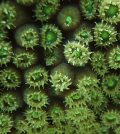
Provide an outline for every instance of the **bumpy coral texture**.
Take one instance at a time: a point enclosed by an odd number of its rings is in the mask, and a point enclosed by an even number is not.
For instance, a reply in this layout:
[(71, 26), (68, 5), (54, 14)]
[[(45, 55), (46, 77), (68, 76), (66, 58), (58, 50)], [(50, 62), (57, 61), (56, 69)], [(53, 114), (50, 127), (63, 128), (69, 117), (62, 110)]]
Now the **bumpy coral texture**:
[(27, 49), (31, 48), (32, 49), (36, 46), (38, 45), (39, 41), (39, 34), (37, 28), (33, 25), (26, 25), (21, 27), (16, 31), (15, 36), (15, 37), (17, 44), (21, 46), (26, 48)]
[(80, 42), (68, 42), (65, 46), (64, 50), (64, 54), (66, 59), (68, 62), (69, 63), (74, 66), (79, 66), (77, 67), (84, 66), (87, 62), (88, 64), (88, 60), (90, 59), (90, 56), (91, 52), (89, 52), (89, 48), (85, 46), (84, 45), (79, 43)]
[(32, 68), (26, 71), (25, 76), (25, 80), (27, 85), (29, 85), (29, 87), (38, 88), (40, 89), (41, 87), (45, 87), (43, 86), (47, 83), (48, 79), (48, 74), (46, 70), (44, 68), (40, 67), (35, 67), (33, 68)]
[(3, 85), (3, 88), (9, 89), (13, 89), (19, 87), (21, 82), (19, 73), (17, 72), (15, 72), (17, 71), (11, 68), (7, 68), (3, 70), (2, 70), (0, 74), (0, 83), (2, 87)]
[(52, 48), (56, 47), (61, 44), (62, 38), (62, 34), (60, 30), (58, 30), (60, 29), (53, 25), (44, 25), (41, 30), (41, 39), (42, 47), (46, 50), (47, 49), (51, 50)]
[(34, 65), (37, 61), (37, 56), (35, 52), (23, 50), (21, 49), (22, 50), (17, 50), (15, 53), (13, 60), (13, 62), (16, 66), (17, 67), (23, 69), (25, 69), (31, 66), (32, 65)]
[(1, 0), (0, 3), (0, 134), (120, 134), (120, 0)]
[(62, 8), (57, 17), (58, 24), (62, 27), (61, 28), (67, 31), (74, 29), (78, 26), (81, 20), (80, 14), (78, 8), (77, 8), (73, 6), (66, 6), (68, 7), (64, 7), (63, 10)]
[(99, 17), (103, 20), (112, 24), (118, 24), (116, 23), (120, 22), (120, 1), (118, 0), (108, 0), (110, 1), (106, 0), (102, 0), (104, 1), (101, 1), (101, 3), (99, 7)]
[(16, 16), (17, 14), (16, 13), (15, 6), (12, 4), (8, 2), (2, 2), (0, 5), (0, 28), (6, 28), (10, 29), (14, 27), (15, 25), (14, 24), (16, 20)]
[(13, 49), (10, 43), (9, 43), (5, 41), (1, 41), (0, 44), (0, 66), (5, 65), (7, 65), (7, 62), (8, 64), (11, 60), (13, 55)]
[(43, 1), (36, 4), (35, 13), (36, 19), (40, 21), (46, 21), (50, 19), (57, 11), (59, 8), (60, 4), (60, 0), (43, 0)]
[(109, 24), (105, 23), (96, 23), (96, 25), (94, 29), (94, 35), (96, 43), (96, 46), (102, 47), (106, 47), (112, 45), (113, 45), (113, 44), (117, 39), (116, 38), (117, 32), (113, 26)]

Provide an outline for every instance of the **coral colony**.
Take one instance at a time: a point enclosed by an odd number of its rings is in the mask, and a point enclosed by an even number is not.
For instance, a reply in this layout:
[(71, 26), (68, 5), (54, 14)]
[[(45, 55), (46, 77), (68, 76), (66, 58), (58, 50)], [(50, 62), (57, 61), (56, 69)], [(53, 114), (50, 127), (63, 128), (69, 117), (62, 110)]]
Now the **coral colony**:
[(120, 0), (1, 0), (0, 3), (0, 134), (120, 134)]

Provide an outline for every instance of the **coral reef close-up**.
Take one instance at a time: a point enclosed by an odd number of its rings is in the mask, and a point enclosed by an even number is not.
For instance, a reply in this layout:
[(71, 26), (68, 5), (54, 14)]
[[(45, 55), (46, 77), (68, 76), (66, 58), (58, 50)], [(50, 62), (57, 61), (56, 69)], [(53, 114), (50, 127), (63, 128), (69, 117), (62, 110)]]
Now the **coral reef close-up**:
[(0, 134), (120, 134), (120, 0), (0, 0)]

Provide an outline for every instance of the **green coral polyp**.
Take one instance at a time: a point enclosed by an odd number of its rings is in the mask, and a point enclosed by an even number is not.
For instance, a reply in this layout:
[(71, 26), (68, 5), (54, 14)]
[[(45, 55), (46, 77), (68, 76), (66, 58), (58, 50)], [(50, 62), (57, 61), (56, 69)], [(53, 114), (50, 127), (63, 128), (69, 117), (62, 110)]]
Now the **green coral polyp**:
[(24, 93), (24, 100), (28, 105), (29, 106), (32, 108), (37, 108), (35, 109), (39, 108), (39, 109), (47, 106), (48, 102), (48, 96), (44, 93), (38, 90), (34, 89), (26, 89)]
[(0, 133), (2, 134), (6, 134), (10, 132), (11, 132), (11, 128), (13, 127), (13, 120), (12, 119), (9, 115), (2, 113), (0, 115)]
[(118, 7), (119, 6), (110, 4), (108, 9), (107, 9), (105, 13), (107, 17), (111, 17), (112, 19), (113, 16), (117, 16), (117, 15), (119, 11)]
[(15, 39), (18, 45), (19, 45), (27, 49), (29, 48), (33, 49), (34, 47), (39, 45), (39, 34), (38, 29), (33, 25), (27, 24), (20, 27), (20, 28), (16, 30), (15, 35)]
[(56, 12), (59, 8), (60, 4), (60, 0), (49, 0), (51, 1), (47, 0), (45, 0), (41, 2), (38, 2), (38, 4), (36, 4), (35, 11), (35, 15), (37, 20), (42, 21), (46, 21), (50, 19)]
[(48, 72), (42, 67), (33, 67), (35, 68), (31, 68), (26, 71), (25, 75), (25, 79), (26, 83), (29, 87), (38, 88), (40, 89), (41, 87), (45, 87), (43, 86), (47, 83), (48, 79)]
[(8, 65), (6, 64), (9, 63), (11, 61), (13, 54), (13, 49), (10, 43), (5, 41), (1, 41), (0, 44), (0, 66), (4, 65)]
[(3, 69), (0, 74), (0, 83), (3, 88), (10, 89), (14, 89), (20, 86), (21, 82), (21, 80), (20, 76), (18, 72), (15, 72), (17, 71), (11, 68), (5, 68), (7, 69)]
[(82, 0), (79, 5), (80, 5), (81, 8), (84, 16), (86, 19), (91, 20), (95, 18), (96, 16), (97, 11), (96, 13), (97, 9), (98, 1), (96, 0)]
[(60, 44), (62, 40), (62, 33), (61, 32), (56, 26), (52, 25), (44, 25), (41, 30), (41, 40), (42, 46), (45, 50), (48, 49), (50, 50), (56, 47), (56, 46), (60, 45)]
[(107, 56), (109, 66), (111, 69), (115, 69), (115, 70), (120, 68), (120, 47), (115, 47), (113, 48), (112, 48), (108, 54), (108, 58)]
[(114, 93), (119, 91), (119, 86), (120, 82), (118, 81), (120, 81), (119, 76), (111, 74), (112, 75), (108, 75), (103, 79), (102, 86), (103, 89), (108, 96), (112, 96)]
[(91, 108), (92, 106), (92, 108), (97, 115), (99, 111), (101, 113), (107, 105), (107, 102), (105, 97), (103, 93), (104, 92), (100, 92), (102, 91), (98, 88), (100, 87), (97, 88), (94, 88), (89, 90), (88, 92), (89, 96), (90, 100), (89, 98), (90, 102), (89, 100), (88, 104)]
[(91, 64), (94, 71), (100, 76), (104, 76), (108, 71), (108, 65), (106, 61), (105, 54), (99, 51), (94, 53), (93, 52), (91, 59)]
[(61, 10), (58, 14), (57, 19), (58, 23), (62, 28), (64, 30), (72, 30), (76, 28), (79, 24), (81, 20), (80, 13), (78, 9), (76, 7), (72, 6), (68, 6), (66, 7), (65, 7), (62, 9)]
[(69, 95), (65, 97), (65, 106), (71, 108), (83, 106), (86, 106), (86, 104), (89, 100), (89, 98), (87, 90), (85, 88), (81, 88), (80, 91), (75, 91), (73, 92)]
[(14, 55), (13, 62), (18, 68), (25, 69), (29, 67), (30, 67), (30, 66), (35, 64), (37, 60), (37, 56), (35, 52), (25, 50), (19, 49), (21, 50), (17, 50)]
[(116, 42), (117, 39), (116, 38), (117, 32), (113, 26), (106, 23), (100, 22), (102, 23), (96, 23), (96, 25), (94, 29), (94, 35), (96, 43), (96, 46), (105, 47), (112, 45), (115, 41)]
[(78, 74), (78, 78), (76, 78), (76, 85), (78, 90), (81, 90), (81, 88), (85, 88), (91, 90), (89, 89), (93, 89), (97, 87), (98, 87), (99, 80), (97, 78), (94, 74), (90, 75), (92, 74), (84, 74), (83, 77), (79, 76), (79, 72)]
[(25, 117), (21, 116), (17, 117), (16, 116), (14, 123), (14, 127), (16, 130), (18, 134), (26, 133), (29, 132), (29, 128), (30, 129), (28, 125), (26, 119), (25, 121)]
[(86, 24), (84, 24), (78, 29), (80, 30), (77, 30), (74, 36), (75, 36), (75, 40), (76, 40), (86, 45), (90, 45), (88, 44), (93, 41), (93, 36), (91, 31), (89, 27), (86, 26)]
[(14, 27), (14, 24), (16, 20), (16, 11), (14, 5), (10, 4), (12, 3), (6, 2), (2, 2), (0, 5), (0, 28), (6, 28), (10, 29)]
[(108, 111), (103, 114), (102, 119), (102, 123), (106, 126), (110, 128), (113, 128), (117, 126), (120, 122), (120, 113), (116, 110), (113, 111), (113, 110), (109, 111)]
[(110, 1), (106, 0), (102, 0), (104, 1), (101, 1), (101, 3), (99, 7), (99, 17), (103, 20), (109, 23), (113, 24), (117, 24), (120, 20), (120, 1), (118, 0), (108, 0)]
[(112, 99), (114, 104), (119, 105), (120, 105), (120, 91), (113, 93), (111, 96)]
[(65, 114), (62, 108), (56, 105), (54, 105), (51, 109), (50, 107), (49, 115), (52, 119), (53, 120), (53, 124), (59, 127), (59, 129), (64, 121), (65, 123), (65, 117), (64, 119)]
[(17, 94), (11, 93), (4, 93), (0, 98), (0, 110), (4, 112), (8, 112), (13, 113), (11, 112), (16, 111), (20, 106), (21, 108), (22, 101), (21, 103), (20, 98)]
[[(78, 126), (78, 128), (85, 123), (89, 122), (90, 123), (91, 122), (92, 124), (95, 120), (95, 116), (92, 111), (87, 108), (86, 106), (84, 107), (80, 106), (82, 107), (75, 107), (71, 109), (67, 109), (66, 112), (66, 119), (69, 120), (72, 125), (74, 125)], [(82, 127), (84, 128), (83, 125)]]
[(51, 75), (51, 77), (50, 81), (52, 84), (52, 86), (57, 94), (59, 94), (59, 92), (63, 92), (65, 90), (69, 90), (69, 86), (73, 83), (71, 83), (71, 79), (67, 76), (62, 74), (62, 73), (56, 71), (55, 73)]
[(109, 132), (109, 128), (106, 126), (102, 124), (100, 127), (100, 133), (103, 134), (108, 134)]
[(46, 66), (52, 66), (57, 65), (62, 61), (63, 57), (61, 48), (58, 47), (53, 49), (51, 50), (53, 51), (49, 50), (50, 51), (46, 50), (45, 53), (45, 58)]
[(65, 91), (65, 90), (69, 90), (69, 86), (72, 84), (73, 74), (71, 69), (67, 64), (63, 63), (59, 65), (52, 70), (50, 77), (50, 81), (52, 85), (51, 85), (53, 88), (56, 94), (59, 94)]
[(66, 59), (68, 63), (69, 63), (74, 66), (79, 66), (77, 67), (85, 66), (85, 64), (87, 64), (90, 58), (90, 56), (91, 52), (90, 52), (88, 47), (87, 47), (83, 44), (80, 43), (76, 41), (71, 41), (73, 42), (67, 42), (69, 43), (65, 44), (64, 53)]
[(47, 115), (45, 111), (38, 109), (32, 108), (34, 109), (29, 109), (25, 111), (26, 120), (29, 127), (31, 127), (33, 129), (41, 129), (41, 130), (48, 125), (47, 120)]

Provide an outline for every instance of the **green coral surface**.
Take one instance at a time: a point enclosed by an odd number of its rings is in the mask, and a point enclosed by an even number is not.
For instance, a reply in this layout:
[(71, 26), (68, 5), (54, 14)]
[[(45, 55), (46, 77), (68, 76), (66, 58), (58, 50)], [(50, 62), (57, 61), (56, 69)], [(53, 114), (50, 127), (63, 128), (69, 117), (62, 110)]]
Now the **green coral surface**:
[(120, 0), (0, 0), (0, 134), (120, 134)]

